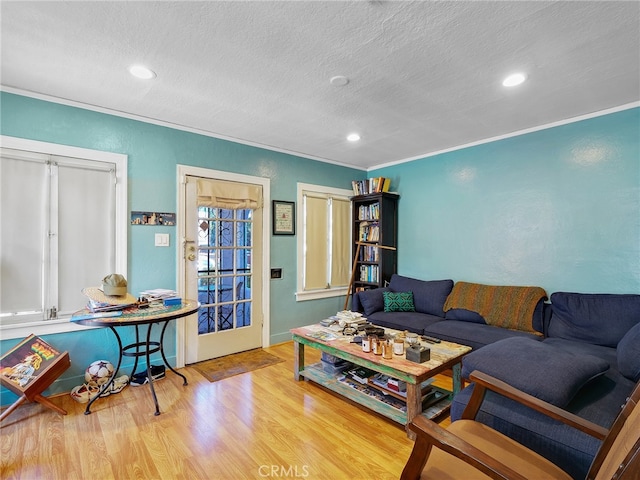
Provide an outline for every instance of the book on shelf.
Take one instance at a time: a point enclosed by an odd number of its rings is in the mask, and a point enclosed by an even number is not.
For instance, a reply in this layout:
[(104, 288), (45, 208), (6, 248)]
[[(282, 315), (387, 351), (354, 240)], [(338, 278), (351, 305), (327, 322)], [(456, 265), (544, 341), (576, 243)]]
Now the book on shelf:
[(377, 203), (366, 205), (362, 205), (358, 207), (358, 220), (378, 220), (380, 217), (380, 202), (375, 202)]
[(375, 246), (362, 246), (360, 250), (359, 257), (359, 261), (368, 262), (379, 262), (379, 249)]
[(406, 413), (407, 408), (406, 406), (406, 402), (388, 394), (386, 394), (375, 388), (372, 388), (369, 384), (359, 382), (347, 375), (338, 376), (338, 381), (368, 396), (384, 403), (402, 412)]
[(356, 381), (362, 384), (367, 384), (369, 378), (375, 376), (376, 372), (367, 368), (358, 366), (358, 367), (352, 369), (348, 371), (348, 375)]
[(378, 283), (379, 279), (379, 265), (361, 265), (360, 270), (359, 281), (363, 282), (374, 283)]
[(379, 239), (379, 226), (378, 222), (362, 221), (359, 227), (359, 241), (366, 242), (377, 242)]
[(422, 406), (423, 410), (424, 410), (437, 403), (444, 398), (449, 395), (437, 389), (432, 389), (424, 393), (422, 399)]
[(390, 185), (391, 183), (391, 179), (384, 177), (373, 177), (368, 179), (362, 180), (356, 180), (352, 181), (352, 187), (353, 193), (357, 196), (383, 192), (389, 192)]

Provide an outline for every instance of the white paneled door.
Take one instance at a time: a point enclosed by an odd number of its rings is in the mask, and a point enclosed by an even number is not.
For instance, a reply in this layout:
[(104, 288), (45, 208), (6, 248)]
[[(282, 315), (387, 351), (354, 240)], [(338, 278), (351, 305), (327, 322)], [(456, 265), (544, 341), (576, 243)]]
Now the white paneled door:
[(186, 175), (185, 180), (183, 252), (184, 260), (184, 285), (186, 298), (197, 298), (201, 305), (198, 313), (187, 320), (185, 332), (186, 337), (185, 360), (188, 364), (260, 347), (262, 343), (263, 315), (262, 309), (263, 281), (262, 269), (263, 221), (263, 190), (260, 185)]

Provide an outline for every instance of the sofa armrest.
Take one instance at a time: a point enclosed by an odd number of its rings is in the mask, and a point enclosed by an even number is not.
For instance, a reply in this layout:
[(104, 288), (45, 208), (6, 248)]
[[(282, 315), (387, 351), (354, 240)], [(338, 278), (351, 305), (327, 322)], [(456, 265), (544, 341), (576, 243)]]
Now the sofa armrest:
[(438, 448), (467, 463), (494, 479), (515, 480), (525, 480), (526, 478), (487, 454), (423, 416), (416, 416), (408, 428), (417, 435), (413, 450), (401, 475), (401, 480), (412, 480), (419, 479), (433, 446)]
[(490, 390), (510, 399), (520, 403), (532, 409), (579, 430), (600, 440), (604, 440), (608, 433), (608, 430), (596, 424), (546, 402), (513, 387), (506, 383), (480, 371), (476, 370), (469, 375), (469, 380), (475, 383), (474, 389), (467, 405), (462, 415), (462, 419), (475, 419), (485, 396), (486, 391)]
[(352, 297), (351, 311), (363, 313), (364, 309), (360, 301), (359, 294), (361, 292), (353, 292)]

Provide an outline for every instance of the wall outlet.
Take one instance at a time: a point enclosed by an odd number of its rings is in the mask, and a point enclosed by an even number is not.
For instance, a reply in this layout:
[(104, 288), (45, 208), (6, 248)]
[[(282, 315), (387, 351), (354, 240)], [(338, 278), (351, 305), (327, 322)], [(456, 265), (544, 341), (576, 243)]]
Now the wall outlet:
[(278, 279), (282, 278), (282, 268), (272, 268), (271, 271), (271, 279)]

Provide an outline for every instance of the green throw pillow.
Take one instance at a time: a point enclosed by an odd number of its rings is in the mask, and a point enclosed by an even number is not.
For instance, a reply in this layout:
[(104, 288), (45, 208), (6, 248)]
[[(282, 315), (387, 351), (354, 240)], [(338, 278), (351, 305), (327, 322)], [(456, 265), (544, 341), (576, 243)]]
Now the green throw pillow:
[(384, 300), (384, 312), (406, 312), (415, 311), (414, 301), (412, 292), (388, 292), (383, 292)]

